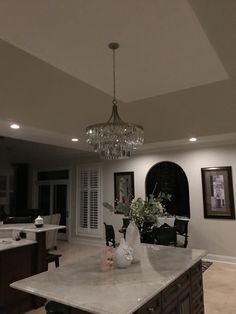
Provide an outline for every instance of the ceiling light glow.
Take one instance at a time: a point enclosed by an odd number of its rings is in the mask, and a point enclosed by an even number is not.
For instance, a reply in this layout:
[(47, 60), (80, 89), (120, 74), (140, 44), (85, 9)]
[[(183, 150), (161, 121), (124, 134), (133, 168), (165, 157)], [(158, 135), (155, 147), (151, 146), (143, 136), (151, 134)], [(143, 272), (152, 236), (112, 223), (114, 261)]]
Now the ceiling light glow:
[(80, 140), (77, 138), (72, 138), (71, 141), (74, 142), (78, 142)]
[(191, 142), (196, 142), (197, 140), (197, 138), (193, 137), (188, 140)]
[(19, 129), (21, 127), (17, 124), (13, 123), (9, 126), (13, 129)]

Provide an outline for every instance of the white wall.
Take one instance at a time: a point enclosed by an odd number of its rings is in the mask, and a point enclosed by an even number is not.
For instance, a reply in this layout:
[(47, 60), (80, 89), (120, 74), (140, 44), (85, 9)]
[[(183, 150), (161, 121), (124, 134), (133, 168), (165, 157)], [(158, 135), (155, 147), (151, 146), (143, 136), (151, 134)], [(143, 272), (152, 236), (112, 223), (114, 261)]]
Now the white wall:
[[(188, 149), (175, 150), (164, 152), (159, 152), (146, 154), (126, 160), (121, 161), (101, 162), (103, 170), (103, 200), (112, 203), (114, 200), (114, 172), (134, 171), (135, 191), (135, 196), (145, 197), (145, 181), (146, 175), (150, 168), (157, 163), (163, 161), (171, 161), (176, 163), (182, 167), (186, 174), (189, 182), (190, 198), (191, 220), (189, 226), (190, 235), (189, 244), (190, 247), (206, 249), (211, 254), (223, 255), (236, 257), (236, 248), (235, 244), (236, 232), (236, 220), (212, 219), (204, 219), (203, 210), (201, 171), (201, 167), (224, 166), (232, 166), (233, 176), (233, 182), (236, 183), (236, 144), (229, 146), (221, 146), (217, 148), (199, 148), (190, 150)], [(78, 160), (68, 161), (64, 160), (63, 162), (49, 162), (38, 165), (32, 164), (32, 168), (46, 169), (51, 169), (60, 167), (71, 168), (71, 234), (75, 237), (76, 205), (76, 165), (87, 164), (92, 161), (86, 160)], [(104, 221), (113, 224), (115, 228), (117, 241), (122, 236), (118, 231), (122, 224), (122, 215), (110, 214), (107, 209), (100, 207), (103, 212)], [(234, 197), (236, 202), (236, 187), (234, 183)], [(5, 163), (1, 162), (2, 169), (8, 166)]]
[[(163, 153), (154, 153), (140, 156), (125, 161), (107, 162), (103, 164), (104, 189), (104, 193), (103, 197), (104, 201), (113, 202), (114, 196), (114, 172), (130, 171), (134, 171), (135, 189), (135, 196), (145, 197), (145, 177), (150, 168), (155, 164), (162, 161), (171, 161), (176, 163), (182, 167), (186, 174), (189, 182), (191, 219), (189, 226), (190, 235), (189, 244), (190, 247), (205, 249), (208, 253), (212, 254), (230, 256), (236, 257), (236, 248), (235, 244), (236, 232), (236, 220), (214, 219), (204, 219), (203, 210), (202, 184), (201, 179), (201, 168), (205, 167), (220, 166), (232, 166), (233, 176), (233, 182), (236, 182), (236, 146), (222, 146), (218, 148), (204, 148), (193, 150), (170, 151)], [(118, 231), (122, 224), (122, 215), (111, 214), (104, 208), (104, 221), (114, 224), (117, 240), (121, 236)], [(236, 188), (234, 185), (234, 199), (235, 197)]]

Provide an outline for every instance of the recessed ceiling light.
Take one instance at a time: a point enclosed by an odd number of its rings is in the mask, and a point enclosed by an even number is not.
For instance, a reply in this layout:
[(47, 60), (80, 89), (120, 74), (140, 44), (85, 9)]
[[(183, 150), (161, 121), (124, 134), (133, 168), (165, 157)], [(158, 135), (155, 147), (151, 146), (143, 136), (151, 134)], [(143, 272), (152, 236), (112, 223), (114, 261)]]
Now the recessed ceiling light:
[(188, 140), (191, 142), (193, 142), (197, 141), (197, 138), (193, 137)]
[(71, 141), (74, 142), (78, 142), (80, 140), (77, 138), (72, 138)]
[(13, 129), (19, 129), (21, 127), (17, 124), (13, 123), (9, 126)]

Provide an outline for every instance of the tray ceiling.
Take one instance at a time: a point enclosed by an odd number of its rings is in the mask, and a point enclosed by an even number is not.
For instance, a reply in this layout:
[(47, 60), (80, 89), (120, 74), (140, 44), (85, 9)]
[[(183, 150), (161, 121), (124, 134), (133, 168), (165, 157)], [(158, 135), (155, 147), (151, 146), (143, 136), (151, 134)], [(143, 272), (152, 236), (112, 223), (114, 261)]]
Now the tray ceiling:
[[(168, 142), (170, 147), (174, 147), (176, 141), (186, 140), (191, 136), (211, 138), (220, 134), (236, 134), (235, 116), (236, 112), (236, 43), (235, 39), (236, 19), (236, 0), (131, 0), (127, 1), (103, 0), (54, 0), (48, 1), (10, 0), (0, 2), (0, 135), (83, 150), (91, 151), (85, 141), (85, 129), (87, 125), (108, 120), (111, 111), (112, 77), (112, 55), (107, 46), (110, 41), (117, 41), (121, 44), (117, 54), (117, 93), (119, 100), (119, 112), (123, 120), (143, 125), (145, 130), (145, 146), (141, 149), (151, 149)], [(8, 128), (11, 121), (18, 123), (23, 127), (17, 132)], [(80, 141), (75, 144), (70, 141), (71, 137), (78, 137)]]
[(112, 92), (112, 55), (107, 46), (110, 41), (118, 41), (121, 47), (117, 52), (117, 90), (118, 98), (125, 102), (130, 102), (214, 82), (228, 79), (227, 73), (202, 28), (192, 8), (186, 0), (158, 0), (154, 1), (134, 0), (125, 1), (105, 0), (94, 1), (82, 0), (48, 0), (35, 1), (25, 0), (20, 1), (0, 1), (0, 38), (16, 46), (100, 90), (108, 94)]

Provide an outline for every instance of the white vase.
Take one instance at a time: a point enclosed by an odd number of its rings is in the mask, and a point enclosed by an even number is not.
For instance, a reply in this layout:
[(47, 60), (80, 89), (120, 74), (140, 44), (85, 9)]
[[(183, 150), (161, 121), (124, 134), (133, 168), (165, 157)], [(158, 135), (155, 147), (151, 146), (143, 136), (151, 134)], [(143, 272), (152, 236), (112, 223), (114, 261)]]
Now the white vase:
[(121, 238), (120, 240), (120, 244), (116, 250), (114, 254), (115, 261), (118, 267), (121, 268), (127, 268), (131, 264), (133, 257), (133, 251), (127, 244), (124, 238)]
[(141, 243), (140, 238), (140, 233), (138, 228), (134, 221), (131, 221), (126, 230), (126, 241), (129, 247), (131, 247), (133, 250), (133, 258), (132, 263), (136, 263), (139, 262), (140, 258)]
[(35, 220), (35, 226), (38, 227), (38, 228), (43, 226), (43, 218), (40, 216), (38, 216)]

